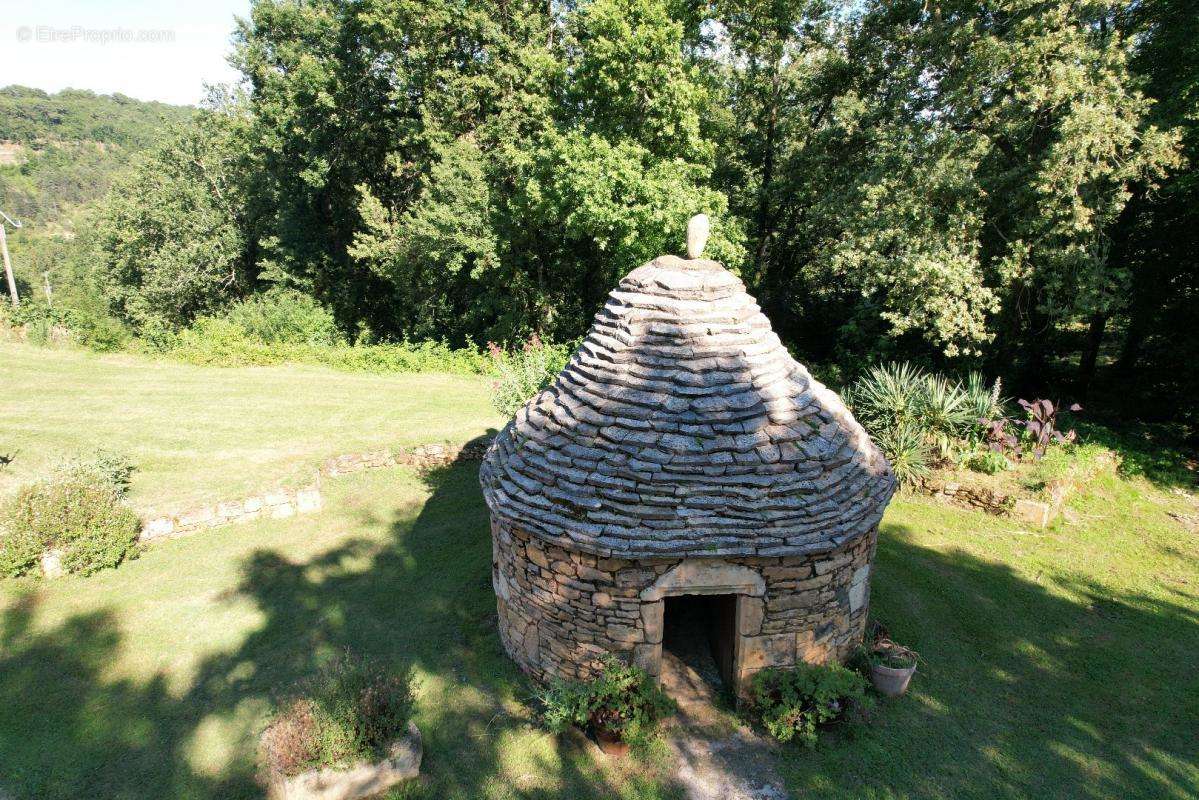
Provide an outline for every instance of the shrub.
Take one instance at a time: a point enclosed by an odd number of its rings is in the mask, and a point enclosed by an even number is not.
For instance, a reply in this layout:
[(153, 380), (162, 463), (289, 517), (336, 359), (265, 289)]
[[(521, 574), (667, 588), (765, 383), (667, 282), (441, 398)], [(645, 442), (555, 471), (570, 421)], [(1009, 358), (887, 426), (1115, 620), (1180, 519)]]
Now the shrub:
[(965, 464), (971, 470), (989, 475), (993, 475), (1011, 468), (1012, 464), (1003, 453), (992, 450), (986, 450), (971, 454)]
[(923, 478), (934, 461), (951, 462), (965, 445), (978, 444), (987, 434), (988, 414), (1001, 413), (1003, 402), (999, 397), (1000, 383), (988, 387), (980, 374), (971, 372), (964, 384), (939, 374), (927, 373), (905, 362), (896, 364), (876, 365), (847, 389), (846, 397), (857, 417), (890, 461), (898, 479), (905, 484)]
[(128, 331), (117, 319), (102, 313), (59, 305), (50, 305), (43, 301), (24, 300), (16, 309), (6, 307), (0, 315), (0, 324), (14, 328), (23, 328), (28, 342), (43, 346), (72, 342), (99, 352), (111, 352), (121, 349), (129, 340)]
[[(1031, 448), (1034, 456), (1038, 460), (1044, 456), (1049, 446), (1054, 443), (1070, 443), (1076, 439), (1076, 432), (1072, 429), (1063, 434), (1059, 426), (1058, 416), (1061, 407), (1046, 399), (1035, 400), (1031, 402), (1021, 399), (1018, 404), (1026, 411), (1027, 419), (1015, 421), (1024, 428), (1024, 438)], [(1078, 412), (1083, 408), (1076, 403), (1069, 407), (1069, 412)]]
[(367, 344), (332, 344), (283, 343), (269, 344), (248, 336), (242, 327), (224, 317), (201, 317), (189, 328), (176, 332), (161, 328), (144, 328), (141, 343), (145, 350), (196, 365), (228, 367), (275, 365), (285, 363), (313, 364), (351, 372), (388, 373), (442, 372), (460, 374), (492, 374), (493, 368), (490, 358), (472, 347), (454, 349), (442, 342)]
[(876, 431), (893, 428), (905, 423), (919, 423), (924, 387), (924, 373), (906, 362), (895, 364), (876, 365), (849, 387), (847, 394), (856, 416), (869, 430)]
[(247, 338), (265, 344), (296, 344), (329, 346), (340, 343), (341, 339), (333, 315), (309, 295), (293, 290), (277, 289), (245, 299), (230, 306), (222, 317)]
[(517, 350), (505, 351), (493, 343), (489, 343), (489, 352), (499, 376), (493, 385), (493, 405), (503, 416), (511, 418), (532, 397), (547, 386), (565, 366), (569, 358), (571, 347), (564, 345), (546, 344), (535, 334)]
[(383, 757), (389, 745), (405, 733), (415, 700), (415, 682), (411, 669), (391, 673), (372, 660), (352, 655), (349, 650), (300, 686), (296, 696), (287, 701), (268, 729), (264, 739), (265, 757), (269, 769), (278, 774), (293, 775), (312, 767), (342, 766)]
[(585, 682), (555, 682), (542, 691), (540, 698), (544, 708), (543, 715), (545, 722), (555, 733), (573, 725), (581, 727), (591, 726), (626, 741), (638, 738), (651, 730), (655, 722), (673, 710), (676, 705), (643, 670), (626, 664), (611, 656), (605, 656), (602, 673), (595, 679)]
[(1002, 382), (998, 377), (993, 384), (988, 386), (983, 375), (976, 371), (972, 371), (967, 376), (964, 387), (966, 393), (970, 419), (974, 421), (995, 419), (1004, 416), (1007, 403), (1001, 396), (1002, 388)]
[(943, 376), (930, 374), (924, 376), (922, 390), (919, 394), (918, 411), (918, 422), (925, 429), (926, 437), (942, 461), (949, 460), (959, 439), (963, 436), (973, 419), (968, 396), (960, 383), (953, 382)]
[(876, 442), (886, 457), (898, 481), (905, 485), (913, 485), (929, 475), (932, 456), (925, 433), (915, 422), (904, 422), (880, 430), (875, 436)]
[(815, 745), (820, 728), (840, 722), (856, 722), (863, 716), (866, 708), (866, 680), (862, 675), (839, 665), (819, 665), (801, 664), (792, 669), (770, 668), (755, 674), (749, 688), (748, 709), (774, 738), (784, 742), (796, 739), (805, 745)]
[(94, 455), (62, 462), (45, 478), (21, 488), (0, 510), (0, 573), (11, 577), (25, 574), (34, 569), (41, 553), (53, 549), (62, 550), (62, 566), (67, 572), (88, 575), (105, 568), (113, 567), (135, 554), (140, 526), (139, 519), (123, 500), (133, 467), (126, 459), (115, 454), (99, 452)]

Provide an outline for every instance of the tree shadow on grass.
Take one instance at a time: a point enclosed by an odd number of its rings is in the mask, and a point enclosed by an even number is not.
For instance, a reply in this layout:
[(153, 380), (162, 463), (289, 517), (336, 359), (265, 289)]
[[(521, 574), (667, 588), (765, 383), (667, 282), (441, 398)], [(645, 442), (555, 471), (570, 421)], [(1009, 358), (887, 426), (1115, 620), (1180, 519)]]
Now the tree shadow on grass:
[(837, 739), (809, 754), (792, 750), (787, 762), (790, 788), (803, 797), (1104, 798), (1193, 798), (1199, 795), (1199, 753), (1194, 744), (1199, 724), (1199, 673), (1191, 667), (1199, 645), (1199, 597), (1173, 589), (1163, 598), (1132, 594), (1119, 596), (1085, 578), (1022, 577), (1006, 564), (985, 561), (959, 550), (935, 550), (916, 544), (906, 526), (885, 525), (880, 540), (872, 593), (872, 613), (887, 624), (895, 638), (917, 648), (924, 660), (907, 697), (882, 703), (874, 722), (851, 741)]
[(236, 596), (251, 599), (265, 620), (234, 649), (205, 660), (185, 690), (171, 690), (163, 673), (146, 682), (108, 679), (103, 668), (122, 648), (118, 622), (105, 610), (75, 617), (48, 631), (32, 631), (35, 600), (16, 603), (4, 613), (0, 659), (0, 790), (22, 798), (232, 798), (261, 796), (253, 758), (261, 719), (237, 746), (239, 754), (217, 777), (201, 774), (189, 766), (188, 745), (206, 719), (232, 716), (249, 703), (267, 703), (346, 647), (396, 667), (414, 664), (422, 682), (416, 720), (425, 735), (425, 779), (403, 795), (433, 798), (566, 798), (663, 797), (654, 780), (635, 773), (621, 777), (599, 767), (589, 751), (539, 732), (528, 702), (532, 687), (502, 652), (495, 625), (495, 603), (490, 584), (491, 546), (475, 461), (426, 474), (432, 494), (418, 511), (402, 508), (389, 519), (364, 519), (388, 532), (383, 537), (354, 539), (304, 561), (292, 561), (277, 551), (256, 551), (246, 559)]
[[(144, 681), (114, 679), (105, 670), (124, 645), (116, 617), (105, 609), (71, 617), (54, 627), (38, 626), (35, 595), (10, 605), (0, 620), (0, 791), (17, 798), (234, 798), (262, 796), (254, 774), (254, 750), (263, 715), (253, 716), (229, 763), (211, 774), (190, 766), (189, 749), (206, 721), (269, 705), (277, 694), (346, 646), (396, 666), (415, 664), (422, 681), (417, 721), (426, 734), (425, 781), (405, 794), (435, 800), (462, 798), (646, 798), (679, 796), (658, 767), (602, 767), (587, 746), (539, 732), (528, 701), (533, 688), (502, 653), (495, 627), (487, 515), (477, 483), (477, 464), (462, 464), (426, 475), (432, 494), (420, 508), (400, 509), (386, 519), (363, 519), (382, 535), (353, 540), (301, 561), (264, 549), (249, 556), (233, 596), (251, 600), (264, 622), (232, 649), (205, 660), (186, 687), (170, 686), (165, 673)], [(881, 537), (872, 602), (874, 613), (926, 658), (907, 698), (882, 704), (874, 722), (855, 739), (830, 737), (814, 751), (785, 749), (782, 766), (797, 797), (1061, 797), (1078, 798), (1195, 797), (1199, 789), (1193, 731), (1199, 726), (1199, 674), (1192, 665), (1199, 648), (1198, 599), (1185, 588), (1165, 589), (1156, 596), (1116, 595), (1082, 578), (1029, 576), (965, 553), (923, 548), (903, 526), (887, 525)]]
[(21, 598), (5, 611), (0, 628), (0, 796), (48, 798), (243, 797), (250, 788), (243, 775), (215, 778), (194, 773), (179, 755), (194, 727), (193, 707), (173, 696), (163, 675), (146, 682), (107, 679), (102, 675), (121, 647), (121, 637), (116, 623), (108, 611), (76, 615), (48, 632), (31, 629), (37, 603), (32, 595)]

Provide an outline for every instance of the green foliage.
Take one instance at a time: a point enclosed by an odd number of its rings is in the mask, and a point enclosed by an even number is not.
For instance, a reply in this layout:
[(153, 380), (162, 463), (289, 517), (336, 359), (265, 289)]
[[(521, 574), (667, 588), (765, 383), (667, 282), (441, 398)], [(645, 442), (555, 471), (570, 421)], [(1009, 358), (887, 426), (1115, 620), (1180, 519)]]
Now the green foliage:
[(310, 296), (293, 290), (277, 289), (235, 303), (223, 312), (221, 317), (240, 331), (244, 337), (269, 345), (300, 345), (331, 346), (341, 342), (333, 315)]
[[(806, 358), (854, 372), (884, 358), (1003, 370), (1021, 388), (1064, 387), (1070, 369), (1087, 388), (1112, 337), (1121, 339), (1117, 389), (1107, 399), (1140, 415), (1198, 420), (1199, 355), (1193, 338), (1174, 335), (1199, 321), (1194, 163), (1198, 153), (1196, 17), (1183, 0), (1115, 0), (928, 4), (910, 0), (845, 5), (812, 0), (777, 3), (592, 0), (564, 4), (414, 0), (258, 2), (238, 26), (235, 58), (250, 91), (245, 101), (218, 97), (193, 121), (182, 110), (71, 91), (52, 96), (18, 87), (0, 90), (0, 133), (17, 143), (17, 163), (0, 167), (0, 208), (59, 221), (113, 180), (137, 148), (153, 147), (109, 197), (95, 227), (99, 274), (52, 278), (86, 290), (100, 282), (118, 315), (141, 333), (180, 328), (270, 284), (303, 292), (333, 314), (343, 335), (376, 341), (521, 342), (532, 332), (559, 342), (580, 336), (613, 282), (646, 259), (680, 249), (687, 216), (703, 210), (714, 220), (709, 253), (741, 274), (785, 341)], [(27, 266), (41, 249), (14, 237), (23, 287), (38, 291), (42, 269)], [(976, 419), (982, 406), (983, 395), (963, 386)], [(83, 219), (60, 224), (89, 235)], [(942, 455), (949, 434), (929, 442)]]
[(40, 345), (60, 344), (67, 340), (99, 352), (112, 352), (122, 349), (130, 340), (129, 332), (119, 321), (104, 312), (86, 308), (82, 309), (61, 305), (52, 306), (43, 301), (27, 301), (15, 309), (6, 305), (0, 308), (0, 325), (13, 328), (21, 328), (26, 339), (32, 343)]
[(854, 721), (864, 712), (867, 701), (865, 679), (858, 673), (836, 664), (826, 665), (800, 664), (791, 669), (770, 668), (755, 674), (750, 683), (747, 708), (775, 739), (785, 742), (795, 739), (807, 746), (815, 745), (820, 727), (843, 721)]
[(243, 327), (224, 317), (200, 317), (188, 328), (178, 332), (160, 329), (142, 340), (142, 346), (150, 351), (190, 364), (222, 367), (265, 366), (289, 363), (321, 365), (345, 371), (382, 374), (397, 373), (440, 372), (459, 374), (493, 374), (493, 361), (473, 347), (454, 349), (444, 342), (426, 341), (418, 343), (348, 344), (267, 343), (248, 335)]
[(996, 378), (993, 384), (988, 385), (983, 374), (977, 371), (970, 371), (963, 386), (966, 396), (966, 402), (972, 423), (977, 423), (981, 420), (989, 420), (996, 419), (1004, 415), (1008, 401), (1001, 396), (1002, 388), (1001, 378)]
[(993, 475), (1011, 469), (1012, 464), (1003, 453), (987, 450), (971, 453), (966, 462), (966, 466), (974, 471), (989, 475)]
[(198, 113), (193, 122), (176, 129), (171, 137), (142, 156), (131, 173), (120, 180), (106, 198), (97, 222), (96, 241), (99, 274), (113, 307), (120, 317), (138, 328), (153, 324), (183, 325), (235, 298), (249, 283), (245, 182), (248, 169), (244, 114), (235, 106)]
[[(378, 3), (256, 4), (240, 34), (239, 61), (253, 84), (254, 135), (265, 147), (261, 207), (270, 209), (261, 243), (264, 275), (308, 289), (334, 309), (346, 329), (363, 324), (382, 338), (445, 338), (460, 344), (470, 337), (512, 344), (532, 332), (562, 340), (579, 336), (614, 279), (651, 257), (681, 250), (686, 218), (702, 210), (714, 218), (712, 253), (736, 266), (741, 259), (740, 226), (726, 217), (727, 200), (711, 182), (714, 145), (701, 122), (711, 103), (709, 85), (683, 49), (684, 32), (663, 0), (597, 0), (560, 9), (536, 4), (386, 1)], [(385, 76), (375, 65), (389, 63)]]
[(0, 208), (40, 231), (70, 229), (72, 216), (79, 207), (99, 199), (127, 165), (131, 155), (151, 145), (161, 137), (166, 121), (183, 122), (193, 111), (188, 108), (135, 100), (120, 94), (97, 95), (89, 91), (69, 89), (53, 94), (22, 86), (11, 85), (0, 89), (0, 141), (13, 147), (14, 163), (0, 165)]
[(385, 756), (387, 747), (405, 733), (415, 700), (415, 679), (411, 668), (392, 673), (374, 661), (346, 652), (301, 685), (297, 698), (291, 700), (273, 722), (266, 736), (266, 757), (270, 768), (279, 774), (292, 775), (312, 767), (341, 767)]
[(191, 113), (191, 109), (157, 102), (139, 101), (121, 94), (99, 95), (87, 90), (68, 89), (52, 94), (42, 90), (18, 85), (10, 85), (0, 89), (0, 139), (29, 145), (51, 141), (87, 141), (132, 148), (144, 147), (158, 138), (164, 119), (183, 120)]
[(492, 404), (505, 418), (511, 418), (531, 398), (549, 385), (566, 364), (573, 348), (568, 345), (544, 344), (538, 336), (534, 335), (519, 348), (508, 351), (503, 350), (493, 343), (489, 344), (489, 354), (498, 377), (493, 386)]
[(925, 476), (933, 460), (950, 461), (967, 438), (978, 431), (981, 419), (975, 415), (979, 408), (992, 406), (991, 394), (997, 395), (998, 388), (986, 390), (986, 397), (979, 396), (985, 385), (980, 377), (973, 377), (964, 385), (942, 375), (925, 373), (908, 362), (876, 365), (849, 387), (847, 396), (856, 416), (885, 453), (901, 483), (911, 483)]
[(102, 569), (110, 568), (135, 555), (140, 524), (136, 514), (123, 502), (134, 466), (121, 455), (100, 451), (94, 454), (61, 462), (45, 478), (22, 488), (0, 508), (0, 575), (19, 576), (34, 570), (41, 553), (53, 549), (61, 550), (63, 568), (70, 573), (89, 575)]
[(876, 443), (886, 457), (897, 480), (904, 485), (916, 484), (929, 475), (934, 457), (929, 446), (927, 432), (916, 423), (905, 421), (870, 432)]
[(599, 676), (588, 682), (569, 682), (557, 681), (541, 691), (540, 700), (543, 706), (543, 720), (556, 733), (570, 726), (590, 726), (607, 732), (624, 741), (633, 740), (648, 733), (656, 722), (675, 708), (674, 701), (642, 670), (624, 663), (612, 656), (605, 656), (603, 669)]

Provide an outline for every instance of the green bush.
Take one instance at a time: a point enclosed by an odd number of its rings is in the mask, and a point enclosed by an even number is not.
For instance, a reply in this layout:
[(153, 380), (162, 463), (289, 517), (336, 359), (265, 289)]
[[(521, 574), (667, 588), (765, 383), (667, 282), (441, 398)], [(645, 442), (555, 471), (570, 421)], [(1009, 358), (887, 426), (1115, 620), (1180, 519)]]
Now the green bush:
[(602, 673), (592, 681), (580, 682), (556, 681), (542, 691), (540, 698), (543, 708), (543, 718), (550, 729), (557, 732), (572, 726), (587, 727), (603, 730), (624, 741), (636, 740), (649, 732), (657, 721), (675, 708), (675, 704), (643, 670), (626, 664), (613, 656), (605, 656)]
[(857, 722), (864, 714), (867, 702), (865, 677), (840, 665), (818, 665), (800, 664), (791, 669), (770, 668), (755, 674), (750, 683), (747, 710), (761, 722), (772, 737), (784, 742), (796, 739), (805, 745), (815, 745), (820, 728), (840, 722)]
[(67, 340), (99, 352), (111, 352), (123, 348), (130, 339), (127, 329), (114, 317), (93, 311), (73, 308), (58, 304), (52, 306), (43, 301), (24, 300), (16, 309), (0, 303), (0, 324), (13, 328), (24, 328), (27, 341), (42, 346), (61, 343), (60, 335), (65, 333)]
[(498, 376), (493, 386), (493, 405), (503, 416), (511, 418), (532, 397), (551, 383), (566, 365), (572, 349), (569, 345), (557, 345), (545, 343), (535, 334), (519, 348), (509, 351), (503, 350), (493, 343), (489, 344), (489, 352)]
[(343, 766), (384, 756), (389, 745), (405, 733), (415, 700), (415, 682), (411, 668), (394, 674), (373, 661), (347, 652), (300, 686), (298, 694), (287, 702), (268, 730), (265, 743), (267, 765), (276, 773), (292, 775), (312, 767)]
[(342, 342), (332, 313), (318, 303), (310, 296), (294, 290), (279, 289), (256, 295), (231, 305), (222, 317), (249, 339), (270, 345), (289, 344), (331, 346)]
[(99, 452), (91, 456), (66, 461), (55, 467), (47, 477), (21, 488), (0, 510), (0, 574), (14, 577), (34, 571), (41, 553), (53, 549), (62, 550), (62, 566), (66, 572), (86, 575), (115, 566), (136, 553), (140, 521), (123, 500), (133, 467), (125, 458), (110, 453)]
[(971, 454), (965, 464), (971, 470), (989, 475), (993, 475), (1012, 468), (1012, 464), (1003, 453), (987, 450)]
[(845, 395), (857, 418), (871, 435), (891, 463), (898, 480), (909, 484), (925, 476), (933, 462), (951, 462), (958, 452), (983, 439), (981, 420), (991, 418), (1002, 411), (998, 381), (989, 388), (980, 374), (972, 373), (964, 384), (942, 375), (925, 372), (905, 362), (875, 366), (850, 386)]
[(493, 374), (493, 367), (489, 357), (473, 348), (454, 349), (442, 342), (363, 344), (268, 343), (248, 335), (240, 324), (225, 317), (201, 317), (190, 327), (176, 332), (160, 327), (143, 331), (141, 346), (145, 351), (196, 365), (225, 367), (266, 366), (288, 363), (319, 365), (345, 371), (381, 374), (398, 373), (441, 372), (460, 374)]
[(902, 484), (910, 486), (919, 482), (929, 475), (933, 458), (933, 454), (928, 444), (926, 433), (914, 422), (904, 422), (891, 426), (882, 428), (872, 434), (877, 444), (887, 459), (897, 480)]

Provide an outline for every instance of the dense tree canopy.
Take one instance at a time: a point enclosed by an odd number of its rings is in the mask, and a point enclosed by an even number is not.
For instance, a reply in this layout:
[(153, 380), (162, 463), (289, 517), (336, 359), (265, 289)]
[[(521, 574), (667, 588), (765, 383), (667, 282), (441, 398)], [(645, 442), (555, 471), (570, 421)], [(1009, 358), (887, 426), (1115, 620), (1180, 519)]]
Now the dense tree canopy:
[(108, 236), (103, 251), (126, 314), (136, 319), (130, 296), (152, 309), (169, 302), (141, 264), (190, 264), (169, 318), (177, 323), (236, 294), (280, 283), (309, 293), (333, 310), (346, 333), (374, 337), (514, 341), (532, 332), (561, 339), (578, 336), (617, 277), (658, 252), (680, 251), (686, 218), (703, 211), (715, 221), (711, 253), (742, 274), (788, 341), (810, 358), (852, 370), (883, 356), (1016, 372), (1025, 383), (1082, 393), (1090, 383), (1102, 350), (1155, 375), (1171, 358), (1160, 314), (1179, 325), (1195, 320), (1195, 258), (1196, 8), (1182, 0), (881, 0), (865, 4), (812, 0), (587, 0), (557, 3), (498, 0), (259, 0), (239, 29), (236, 60), (247, 78), (248, 102), (232, 111), (237, 137), (177, 138), (174, 148), (241, 146), (230, 181), (241, 208), (206, 226), (171, 219), (218, 202), (197, 174), (115, 196), (107, 218), (130, 237)]

